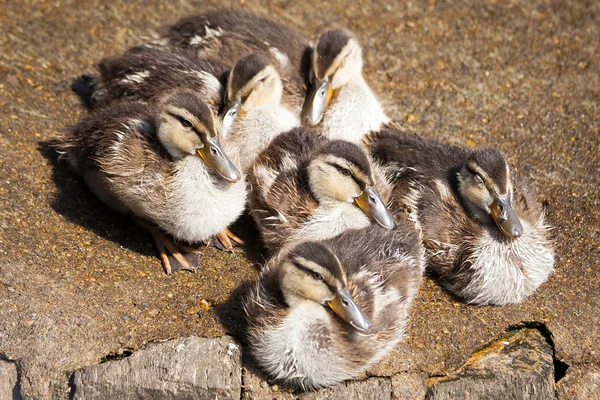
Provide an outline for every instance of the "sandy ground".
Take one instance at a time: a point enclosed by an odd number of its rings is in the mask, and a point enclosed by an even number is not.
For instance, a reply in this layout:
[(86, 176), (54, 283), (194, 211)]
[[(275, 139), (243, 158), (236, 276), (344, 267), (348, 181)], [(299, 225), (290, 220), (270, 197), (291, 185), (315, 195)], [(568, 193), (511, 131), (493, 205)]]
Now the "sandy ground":
[[(237, 249), (232, 255), (210, 248), (203, 249), (203, 272), (164, 276), (149, 237), (124, 218), (110, 211), (87, 191), (82, 182), (62, 165), (58, 165), (47, 143), (85, 112), (69, 89), (71, 78), (92, 70), (93, 62), (147, 40), (155, 28), (190, 13), (220, 6), (257, 12), (297, 28), (311, 38), (328, 27), (347, 26), (360, 37), (365, 50), (365, 74), (392, 117), (408, 129), (466, 147), (493, 146), (503, 151), (522, 174), (534, 181), (545, 206), (557, 253), (556, 271), (547, 283), (522, 304), (503, 308), (467, 306), (450, 297), (433, 281), (426, 279), (412, 310), (408, 339), (370, 373), (387, 376), (403, 370), (439, 375), (460, 365), (470, 354), (512, 326), (529, 320), (545, 324), (552, 334), (557, 358), (568, 364), (600, 364), (600, 286), (599, 282), (600, 224), (599, 202), (600, 188), (600, 3), (593, 1), (489, 1), (484, 5), (474, 1), (327, 1), (216, 2), (176, 1), (163, 4), (155, 0), (122, 3), (118, 1), (24, 1), (0, 1), (0, 192), (2, 216), (0, 223), (0, 359), (18, 360), (23, 394), (34, 397), (67, 398), (70, 372), (107, 356), (140, 348), (149, 342), (193, 334), (217, 337), (225, 332), (218, 315), (230, 326), (235, 326), (236, 310), (219, 312), (234, 288), (256, 276), (255, 263), (262, 261), (251, 240), (248, 250)], [(242, 223), (236, 230), (250, 240), (253, 231)]]

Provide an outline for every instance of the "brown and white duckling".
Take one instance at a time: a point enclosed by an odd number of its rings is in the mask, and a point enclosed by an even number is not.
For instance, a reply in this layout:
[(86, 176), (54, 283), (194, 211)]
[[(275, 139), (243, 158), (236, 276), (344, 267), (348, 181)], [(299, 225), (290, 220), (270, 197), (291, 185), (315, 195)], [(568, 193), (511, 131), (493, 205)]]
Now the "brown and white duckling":
[(223, 98), (223, 86), (221, 82), (227, 75), (229, 68), (218, 61), (199, 58), (193, 52), (183, 49), (158, 49), (139, 46), (131, 49), (121, 55), (103, 58), (96, 66), (98, 76), (83, 76), (74, 82), (73, 89), (82, 99), (89, 108), (105, 105), (115, 100), (123, 99), (151, 101), (166, 91), (178, 88), (188, 88), (199, 94), (203, 102), (208, 104), (216, 116), (222, 106)]
[[(224, 63), (256, 52), (267, 56), (280, 74), (284, 82), (283, 104), (302, 113), (301, 121), (311, 126), (319, 125), (322, 132), (334, 139), (343, 139), (359, 143), (363, 135), (389, 121), (377, 99), (362, 76), (362, 49), (355, 37), (347, 30), (330, 30), (320, 36), (314, 49), (306, 38), (291, 29), (264, 18), (243, 12), (218, 10), (183, 18), (174, 24), (163, 29), (162, 38), (156, 43), (196, 50), (200, 56), (214, 58)], [(305, 91), (309, 84), (309, 93)]]
[(395, 229), (396, 223), (379, 195), (370, 162), (366, 154), (358, 145), (343, 140), (330, 140), (309, 128), (299, 127), (276, 137), (265, 151), (258, 156), (249, 175), (252, 192), (250, 196), (250, 211), (258, 225), (267, 248), (273, 253), (285, 244), (306, 240), (319, 240), (335, 236), (348, 229), (366, 227), (373, 221), (389, 229)]
[[(227, 136), (237, 121), (245, 120), (235, 131), (235, 146), (229, 146), (237, 148), (245, 154), (244, 158), (252, 161), (266, 146), (275, 135), (288, 130), (300, 124), (298, 116), (286, 107), (280, 104), (283, 91), (283, 84), (277, 71), (260, 53), (254, 53), (238, 60), (229, 73), (226, 88), (222, 113), (223, 129)], [(249, 166), (247, 161), (242, 169), (246, 170)]]
[(310, 88), (302, 112), (302, 122), (312, 126), (319, 125), (319, 130), (332, 139), (344, 139), (358, 144), (364, 135), (371, 131), (380, 129), (382, 125), (389, 121), (378, 101), (363, 77), (362, 70), (363, 66), (362, 49), (356, 38), (349, 31), (339, 29), (325, 32), (320, 36), (312, 54), (310, 76)]
[(421, 196), (418, 200), (418, 220), (422, 226), (424, 241), (428, 258), (428, 268), (435, 272), (449, 290), (470, 303), (505, 305), (519, 302), (532, 293), (546, 280), (553, 270), (554, 254), (550, 243), (546, 236), (548, 227), (544, 225), (544, 214), (530, 182), (514, 173), (503, 155), (494, 149), (481, 149), (470, 151), (416, 136), (387, 125), (381, 132), (370, 134), (365, 141), (374, 159), (383, 165), (389, 180), (401, 182), (412, 178), (422, 187)]
[(174, 24), (163, 28), (160, 39), (150, 45), (176, 47), (194, 50), (200, 57), (218, 60), (230, 67), (239, 59), (254, 53), (262, 54), (279, 73), (283, 82), (283, 90), (282, 105), (290, 108), (299, 115), (303, 104), (306, 92), (305, 78), (311, 50), (309, 41), (293, 29), (255, 15), (243, 12), (226, 10), (215, 10), (204, 13), (185, 17)]
[[(153, 103), (125, 100), (111, 102), (106, 106), (93, 111), (59, 138), (57, 149), (84, 179), (88, 187), (103, 201), (117, 210), (133, 214), (137, 218), (154, 224), (178, 240), (190, 243), (204, 242), (216, 234), (227, 243), (227, 228), (244, 210), (246, 196), (245, 183), (240, 173), (221, 148), (218, 136), (220, 126), (214, 119), (211, 110), (202, 100), (202, 95), (189, 90), (178, 89), (163, 94)], [(166, 272), (171, 273), (171, 267), (164, 250), (164, 246), (185, 269), (192, 269), (173, 244), (154, 230), (153, 235)], [(149, 224), (142, 222), (143, 226), (148, 228)]]
[(270, 378), (303, 390), (322, 388), (357, 376), (384, 357), (403, 337), (408, 317), (408, 310), (420, 284), (424, 267), (424, 255), (417, 230), (412, 222), (404, 221), (393, 232), (374, 224), (361, 230), (351, 230), (333, 238), (320, 242), (306, 241), (284, 249), (265, 266), (255, 286), (245, 301), (245, 312), (248, 323), (248, 342), (251, 355)]

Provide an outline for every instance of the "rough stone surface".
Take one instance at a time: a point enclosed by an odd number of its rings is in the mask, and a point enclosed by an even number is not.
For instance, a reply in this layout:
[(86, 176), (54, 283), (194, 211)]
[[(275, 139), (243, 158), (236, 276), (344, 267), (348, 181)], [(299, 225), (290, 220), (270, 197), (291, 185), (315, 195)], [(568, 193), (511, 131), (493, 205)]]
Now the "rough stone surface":
[(552, 351), (551, 346), (538, 330), (526, 328), (509, 333), (471, 356), (461, 368), (445, 377), (439, 378), (432, 378), (427, 381), (427, 386), (426, 400), (448, 400), (460, 398), (473, 400), (478, 399), (530, 399), (549, 400), (554, 398), (554, 371)]
[[(48, 143), (61, 128), (73, 123), (85, 112), (69, 89), (71, 78), (92, 70), (94, 61), (144, 42), (157, 27), (190, 13), (217, 7), (226, 7), (259, 13), (296, 28), (312, 38), (325, 29), (344, 26), (354, 31), (364, 46), (365, 77), (394, 119), (407, 129), (465, 147), (495, 147), (503, 151), (521, 174), (535, 182), (556, 244), (556, 271), (548, 282), (522, 304), (508, 307), (473, 307), (461, 303), (444, 292), (437, 283), (427, 278), (412, 307), (407, 339), (368, 374), (390, 377), (402, 371), (442, 376), (459, 367), (471, 354), (520, 321), (543, 321), (552, 333), (557, 358), (570, 365), (600, 366), (600, 310), (600, 247), (600, 124), (600, 2), (588, 0), (430, 1), (271, 0), (267, 2), (206, 0), (66, 1), (0, 1), (0, 257), (0, 354), (20, 362), (21, 394), (34, 399), (68, 399), (70, 373), (112, 354), (141, 348), (151, 341), (194, 335), (216, 337), (225, 333), (219, 311), (239, 284), (256, 276), (255, 263), (262, 261), (244, 223), (233, 228), (251, 245), (230, 255), (211, 248), (203, 249), (201, 272), (164, 276), (149, 237), (122, 217), (107, 210), (64, 165), (55, 165)], [(236, 326), (236, 318), (230, 318), (225, 326), (229, 330)]]
[(74, 399), (80, 399), (170, 399), (239, 399), (241, 395), (241, 353), (239, 347), (230, 338), (212, 339), (193, 337), (188, 337), (150, 346), (146, 349), (138, 351), (129, 357), (116, 361), (110, 361), (88, 367), (76, 372), (74, 376)]
[(312, 393), (305, 393), (298, 397), (302, 400), (345, 400), (353, 399), (370, 400), (391, 399), (392, 391), (390, 379), (378, 378), (370, 378), (360, 381), (351, 381)]
[(412, 373), (400, 373), (393, 376), (391, 381), (392, 385), (392, 394), (394, 400), (421, 400), (425, 398), (426, 393), (425, 378), (422, 374)]
[(557, 396), (558, 400), (581, 400), (585, 399), (596, 400), (600, 400), (600, 368), (592, 365), (579, 365), (569, 367), (564, 378), (559, 381), (557, 385)]
[(0, 360), (0, 400), (14, 400), (15, 393), (16, 395), (18, 388), (16, 387), (18, 379), (16, 364), (9, 362)]
[(382, 378), (372, 378), (350, 381), (324, 389), (313, 392), (301, 393), (293, 393), (289, 389), (281, 388), (275, 384), (269, 384), (247, 368), (244, 368), (243, 388), (242, 399), (249, 399), (296, 400), (343, 400), (356, 399), (367, 400), (392, 399), (392, 384), (390, 379)]

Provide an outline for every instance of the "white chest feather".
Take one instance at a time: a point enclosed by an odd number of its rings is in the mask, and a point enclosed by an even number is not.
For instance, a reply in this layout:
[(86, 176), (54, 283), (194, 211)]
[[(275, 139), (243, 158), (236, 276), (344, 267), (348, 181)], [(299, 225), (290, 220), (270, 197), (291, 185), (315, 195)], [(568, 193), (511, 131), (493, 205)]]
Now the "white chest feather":
[(473, 252), (470, 258), (472, 269), (474, 273), (472, 282), (458, 292), (472, 303), (504, 305), (518, 303), (531, 294), (545, 281), (553, 270), (554, 260), (554, 252), (544, 236), (545, 229), (541, 218), (533, 226), (522, 220), (525, 233), (519, 239), (508, 242), (500, 241), (493, 238), (486, 232), (473, 245)]
[(258, 337), (254, 337), (253, 353), (263, 368), (269, 372), (275, 379), (293, 382), (297, 385), (307, 389), (330, 385), (351, 377), (343, 370), (344, 362), (335, 352), (335, 344), (330, 334), (331, 328), (329, 318), (322, 306), (307, 302), (293, 307), (279, 325), (275, 326)]
[(362, 77), (354, 81), (339, 89), (339, 90), (324, 114), (323, 120), (321, 123), (323, 133), (332, 139), (343, 139), (357, 144), (361, 144), (362, 136), (373, 130), (378, 130), (385, 123), (389, 122), (389, 118), (385, 114), (380, 104)]
[(190, 242), (203, 241), (216, 234), (235, 221), (244, 209), (246, 197), (246, 185), (244, 180), (231, 184), (210, 174), (202, 161), (194, 156), (188, 156), (177, 164), (174, 178), (166, 200), (164, 215), (159, 219), (161, 227), (177, 238)]
[(347, 203), (342, 203), (330, 208), (327, 204), (321, 205), (314, 211), (310, 217), (294, 234), (288, 241), (293, 242), (304, 240), (322, 240), (334, 237), (350, 229), (359, 229), (367, 227), (371, 222), (369, 218), (355, 205)]
[(227, 137), (223, 139), (223, 145), (226, 152), (237, 166), (244, 172), (248, 172), (257, 155), (267, 147), (276, 136), (293, 128), (300, 125), (300, 121), (297, 115), (281, 106), (272, 104), (265, 104), (251, 109), (234, 124), (231, 132)]

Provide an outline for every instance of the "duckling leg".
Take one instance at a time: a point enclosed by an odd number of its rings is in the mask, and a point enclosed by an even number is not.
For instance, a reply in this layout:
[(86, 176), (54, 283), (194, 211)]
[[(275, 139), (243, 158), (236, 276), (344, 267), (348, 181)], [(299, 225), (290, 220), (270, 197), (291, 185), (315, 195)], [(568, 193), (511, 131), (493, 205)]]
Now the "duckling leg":
[(171, 275), (172, 269), (168, 257), (165, 251), (165, 248), (159, 236), (155, 231), (151, 231), (150, 233), (152, 237), (164, 270), (167, 275)]
[(230, 251), (235, 247), (231, 241), (232, 240), (239, 245), (244, 245), (244, 241), (236, 235), (231, 232), (227, 227), (219, 233), (215, 237), (211, 238), (207, 244), (213, 245), (214, 246), (221, 250)]
[[(180, 268), (176, 268), (175, 272), (182, 269), (193, 271), (197, 269), (193, 267), (180, 252), (176, 245), (156, 228), (147, 222), (136, 217), (134, 220), (140, 227), (151, 234), (164, 270), (167, 275), (172, 273), (173, 269), (167, 255), (167, 250), (180, 265)], [(194, 253), (199, 252), (194, 249)]]

